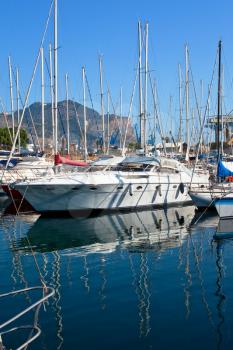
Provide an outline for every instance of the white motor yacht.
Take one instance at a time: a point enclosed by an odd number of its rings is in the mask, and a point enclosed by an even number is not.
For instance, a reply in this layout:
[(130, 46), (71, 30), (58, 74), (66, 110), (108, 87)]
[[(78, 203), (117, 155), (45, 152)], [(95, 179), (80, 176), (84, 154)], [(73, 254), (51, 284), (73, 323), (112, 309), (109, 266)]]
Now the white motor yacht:
[(29, 181), (15, 183), (12, 187), (20, 193), (32, 206), (37, 211), (41, 213), (66, 212), (101, 210), (133, 209), (151, 206), (156, 207), (163, 207), (180, 204), (190, 203), (191, 199), (188, 193), (189, 186), (192, 178), (192, 186), (198, 186), (204, 183), (208, 184), (208, 175), (198, 175), (194, 174), (181, 163), (175, 160), (159, 157), (134, 156), (136, 157), (126, 157), (115, 165), (107, 165), (100, 162), (95, 162), (84, 172), (77, 172), (64, 174), (60, 173), (53, 175)]

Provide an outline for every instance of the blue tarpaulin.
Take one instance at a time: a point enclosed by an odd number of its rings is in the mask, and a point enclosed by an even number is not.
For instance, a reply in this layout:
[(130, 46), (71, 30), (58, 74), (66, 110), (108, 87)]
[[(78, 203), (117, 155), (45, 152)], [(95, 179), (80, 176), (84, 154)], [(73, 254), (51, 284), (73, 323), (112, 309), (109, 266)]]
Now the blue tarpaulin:
[(218, 177), (220, 177), (224, 178), (228, 176), (233, 176), (233, 171), (230, 170), (226, 168), (224, 164), (221, 162), (223, 161), (219, 161), (218, 166)]

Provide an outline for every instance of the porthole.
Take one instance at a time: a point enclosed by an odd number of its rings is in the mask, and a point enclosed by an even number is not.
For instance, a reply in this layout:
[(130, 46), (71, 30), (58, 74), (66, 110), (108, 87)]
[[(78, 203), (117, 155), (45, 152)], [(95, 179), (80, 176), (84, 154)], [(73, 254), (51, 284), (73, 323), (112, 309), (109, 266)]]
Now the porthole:
[(90, 190), (97, 190), (97, 187), (91, 186), (93, 187), (89, 187)]
[(137, 186), (137, 188), (135, 189), (139, 190), (143, 188), (142, 186)]

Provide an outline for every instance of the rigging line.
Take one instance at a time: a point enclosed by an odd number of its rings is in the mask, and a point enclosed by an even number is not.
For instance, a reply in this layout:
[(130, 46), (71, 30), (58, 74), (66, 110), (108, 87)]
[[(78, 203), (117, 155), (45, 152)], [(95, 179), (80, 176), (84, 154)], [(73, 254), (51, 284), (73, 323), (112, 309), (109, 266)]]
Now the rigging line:
[(197, 110), (199, 119), (200, 127), (201, 125), (201, 114), (200, 110), (201, 106), (200, 108), (197, 97), (196, 88), (195, 86), (193, 74), (190, 62), (190, 58), (189, 60), (190, 72), (191, 74), (192, 82), (194, 93), (196, 105)]
[[(120, 138), (122, 139), (122, 135), (121, 130), (119, 123), (117, 114), (116, 113), (116, 109), (114, 105), (111, 93), (109, 86), (108, 84), (108, 89), (110, 98), (111, 106), (112, 104), (113, 114), (114, 120), (116, 123), (117, 124), (115, 128), (115, 132), (118, 128), (120, 134)], [(114, 131), (113, 129), (112, 133), (112, 135)]]
[(37, 68), (39, 62), (40, 56), (40, 48), (43, 46), (49, 23), (53, 7), (54, 0), (52, 0), (51, 3), (48, 16), (46, 22), (45, 29), (43, 33), (42, 37), (38, 51), (31, 78), (27, 91), (23, 109), (20, 120), (18, 125), (17, 130), (15, 137), (10, 154), (7, 161), (6, 168), (7, 168), (12, 157), (19, 134), (25, 112), (28, 102), (29, 97), (34, 79)]
[(79, 115), (77, 110), (75, 101), (73, 99), (72, 103), (73, 101), (73, 105), (75, 112), (77, 123), (79, 127), (81, 139), (83, 142), (84, 137), (80, 122)]
[[(58, 110), (59, 118), (62, 129), (63, 134), (66, 138), (67, 134), (66, 136), (66, 131), (64, 125), (64, 123), (62, 119), (61, 110), (60, 111), (61, 105), (60, 107), (59, 102), (57, 108)], [(51, 77), (50, 71), (49, 67), (48, 62), (45, 56), (44, 61), (45, 59), (45, 64), (49, 77), (50, 79)], [(52, 86), (52, 90), (54, 91), (54, 86)], [(52, 106), (51, 107), (52, 109)]]
[(125, 132), (124, 139), (122, 147), (122, 156), (125, 150), (126, 139), (129, 125), (129, 122), (132, 112), (133, 101), (136, 87), (137, 80), (139, 73), (139, 62), (138, 65), (136, 72), (135, 77), (133, 88), (133, 89), (131, 97), (129, 111), (127, 121), (126, 128)]
[[(149, 72), (149, 79), (152, 92), (153, 101), (155, 113), (156, 119), (157, 119), (158, 129), (162, 142), (165, 154), (166, 154), (166, 148), (164, 144), (164, 137), (161, 123), (160, 118), (158, 112), (156, 101), (155, 94), (155, 92), (153, 88), (152, 79), (150, 71)], [(157, 97), (157, 92), (156, 95)]]
[[(28, 104), (28, 109), (32, 124), (34, 130), (38, 145), (39, 145), (39, 149), (41, 152), (41, 147), (37, 132), (35, 127), (35, 123), (34, 123), (30, 107)], [(21, 91), (18, 91), (21, 104), (23, 107), (23, 103), (22, 96), (20, 92)], [(12, 66), (13, 77), (15, 81), (16, 84), (16, 75), (14, 70)], [(28, 115), (26, 113), (26, 121), (29, 129), (30, 131), (30, 128), (28, 119)], [(34, 140), (33, 134), (30, 132), (32, 139), (33, 142), (36, 147), (36, 144)]]
[(100, 136), (101, 132), (100, 132), (97, 120), (95, 113), (93, 101), (91, 93), (90, 86), (88, 81), (86, 71), (85, 73), (85, 79), (88, 92), (91, 104), (91, 108), (93, 109), (91, 109), (94, 119), (96, 122), (97, 134), (98, 132)]
[(205, 109), (202, 121), (198, 143), (198, 147), (197, 152), (195, 163), (193, 168), (192, 173), (190, 184), (191, 186), (193, 178), (195, 170), (197, 165), (199, 152), (200, 152), (200, 147), (202, 136), (202, 135), (204, 128), (206, 119), (206, 115), (208, 110), (208, 103), (212, 87), (214, 78), (215, 70), (216, 69), (218, 52), (216, 52), (216, 55), (213, 69), (212, 74), (211, 81), (209, 85), (207, 100), (207, 102), (205, 106)]

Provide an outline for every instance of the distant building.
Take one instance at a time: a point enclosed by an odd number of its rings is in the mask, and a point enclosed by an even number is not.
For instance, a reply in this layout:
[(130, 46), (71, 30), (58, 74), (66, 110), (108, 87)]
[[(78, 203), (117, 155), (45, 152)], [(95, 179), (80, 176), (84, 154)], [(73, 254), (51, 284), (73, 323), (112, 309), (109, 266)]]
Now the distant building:
[[(223, 134), (224, 142), (229, 142), (233, 137), (233, 115), (222, 115), (220, 119), (220, 132), (222, 132), (222, 125), (223, 127)], [(215, 142), (217, 142), (217, 131), (218, 133), (217, 122), (218, 124), (217, 116), (210, 116), (212, 117), (208, 117), (208, 119), (206, 127), (213, 129), (214, 129), (215, 133)]]
[(168, 142), (170, 143), (164, 143), (164, 145), (161, 143), (156, 144), (156, 150), (163, 151), (165, 145), (166, 151), (166, 152), (170, 153), (175, 152), (182, 153), (183, 145), (183, 143), (181, 142), (176, 142), (176, 144), (172, 143)]

